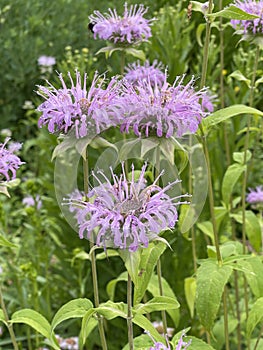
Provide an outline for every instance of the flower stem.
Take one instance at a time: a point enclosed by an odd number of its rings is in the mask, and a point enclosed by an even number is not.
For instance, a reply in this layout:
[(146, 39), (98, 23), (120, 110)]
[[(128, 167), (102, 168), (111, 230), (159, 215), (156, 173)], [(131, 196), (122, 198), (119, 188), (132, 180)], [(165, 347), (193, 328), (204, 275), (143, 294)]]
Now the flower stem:
[[(96, 259), (95, 251), (92, 249), (95, 243), (91, 242), (90, 243), (90, 249), (91, 247), (90, 258), (91, 262), (92, 278), (93, 284), (94, 298), (95, 308), (99, 307), (99, 297), (98, 280), (97, 276)], [(86, 152), (86, 159), (83, 159), (83, 177), (84, 189), (86, 200), (88, 200), (88, 196), (87, 198), (89, 188), (88, 183), (89, 174), (88, 159), (88, 149)], [(104, 329), (103, 321), (103, 317), (99, 315), (98, 316), (98, 325), (99, 331), (102, 347), (103, 350), (107, 350), (107, 344)]]
[(16, 341), (15, 333), (14, 332), (12, 323), (9, 322), (9, 319), (6, 307), (4, 301), (1, 286), (0, 287), (0, 305), (2, 309), (4, 316), (5, 321), (9, 332), (14, 349), (15, 350), (19, 350), (18, 345)]
[(128, 334), (129, 350), (133, 350), (134, 349), (133, 338), (133, 332), (132, 313), (132, 282), (131, 277), (128, 272), (127, 289), (127, 318)]
[[(158, 281), (160, 296), (162, 296), (164, 295), (163, 290), (162, 279), (162, 275), (161, 262), (160, 257), (157, 262), (157, 271)], [(156, 149), (156, 161), (155, 168), (156, 172), (155, 177), (157, 177), (160, 173), (160, 146), (158, 145)], [(166, 313), (164, 309), (163, 311), (161, 311), (163, 326), (163, 330), (165, 336), (167, 333), (167, 322)], [(157, 186), (159, 182), (158, 180), (157, 184)]]

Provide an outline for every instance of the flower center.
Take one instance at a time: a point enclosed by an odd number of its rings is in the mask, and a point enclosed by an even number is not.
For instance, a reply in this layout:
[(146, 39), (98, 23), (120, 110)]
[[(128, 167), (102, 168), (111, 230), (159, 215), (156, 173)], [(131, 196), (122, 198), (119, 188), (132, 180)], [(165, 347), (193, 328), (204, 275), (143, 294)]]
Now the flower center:
[(123, 214), (127, 214), (131, 212), (131, 211), (135, 211), (140, 209), (142, 204), (142, 202), (140, 200), (136, 199), (128, 199), (121, 203), (119, 208), (121, 213)]

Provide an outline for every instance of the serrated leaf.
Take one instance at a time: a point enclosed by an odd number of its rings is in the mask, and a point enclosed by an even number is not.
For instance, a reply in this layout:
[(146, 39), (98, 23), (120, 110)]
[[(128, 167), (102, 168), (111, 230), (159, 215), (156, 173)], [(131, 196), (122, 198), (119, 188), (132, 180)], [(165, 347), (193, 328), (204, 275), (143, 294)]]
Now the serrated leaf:
[(233, 5), (229, 5), (231, 6), (227, 7), (220, 11), (209, 14), (207, 14), (207, 17), (211, 18), (209, 19), (214, 19), (218, 17), (228, 18), (228, 19), (247, 20), (259, 18), (259, 16), (251, 14), (240, 9), (240, 8)]
[(235, 185), (246, 168), (246, 167), (247, 166), (236, 163), (231, 165), (227, 168), (227, 169), (224, 175), (222, 186), (222, 194), (223, 200), (227, 207), (228, 206), (229, 206), (231, 195), (233, 191), (233, 189)]
[(261, 297), (255, 302), (250, 311), (248, 317), (247, 321), (247, 325), (246, 329), (248, 338), (250, 338), (253, 331), (257, 325), (263, 321), (263, 297)]
[(208, 332), (212, 329), (219, 308), (224, 287), (228, 280), (232, 272), (232, 267), (228, 266), (218, 266), (216, 261), (207, 260), (203, 262), (197, 271), (197, 278), (196, 301), (196, 305), (197, 313), (203, 326), (204, 326)]
[(221, 109), (211, 114), (207, 117), (202, 120), (202, 124), (204, 132), (208, 132), (212, 127), (233, 117), (238, 116), (242, 114), (253, 114), (261, 116), (263, 116), (263, 112), (262, 112), (257, 109), (243, 105), (239, 104), (241, 105), (235, 105)]
[(133, 307), (133, 311), (135, 314), (140, 313), (140, 314), (149, 313), (155, 311), (159, 311), (173, 309), (177, 309), (181, 306), (180, 305), (176, 299), (174, 298), (163, 296), (157, 296), (147, 302), (143, 304), (135, 305), (137, 306)]
[(89, 299), (83, 298), (79, 298), (70, 301), (64, 305), (58, 310), (53, 319), (51, 324), (52, 328), (52, 330), (56, 328), (60, 323), (68, 319), (74, 318), (78, 318), (82, 317), (86, 314), (88, 310), (93, 308), (93, 304), (92, 303)]
[[(250, 242), (256, 251), (259, 252), (261, 248), (261, 228), (258, 217), (251, 211), (250, 210), (246, 210), (245, 216), (246, 228), (246, 234)], [(231, 214), (230, 216), (234, 218), (238, 223), (243, 224), (243, 217), (242, 213), (237, 213), (239, 214)]]
[(51, 330), (51, 326), (45, 317), (43, 316), (39, 313), (34, 310), (30, 309), (21, 309), (23, 310), (16, 311), (12, 316), (10, 322), (13, 323), (22, 323), (28, 325), (34, 329), (39, 333), (45, 337), (49, 339), (50, 338)]
[(156, 243), (150, 243), (148, 248), (143, 249), (141, 253), (140, 258), (138, 269), (139, 269), (134, 285), (134, 305), (138, 304), (142, 299), (144, 295), (151, 277), (158, 260), (165, 250), (167, 246), (161, 242)]
[(185, 295), (188, 307), (189, 307), (191, 318), (195, 317), (194, 316), (195, 299), (196, 295), (196, 279), (193, 277), (189, 277), (184, 279), (184, 287)]
[(246, 277), (248, 283), (254, 295), (258, 298), (263, 297), (263, 264), (262, 259), (256, 256), (254, 257), (249, 258), (251, 259), (244, 259), (238, 262), (238, 268), (242, 267)]
[(18, 246), (8, 241), (5, 237), (0, 234), (0, 246), (3, 246), (13, 248), (17, 248)]

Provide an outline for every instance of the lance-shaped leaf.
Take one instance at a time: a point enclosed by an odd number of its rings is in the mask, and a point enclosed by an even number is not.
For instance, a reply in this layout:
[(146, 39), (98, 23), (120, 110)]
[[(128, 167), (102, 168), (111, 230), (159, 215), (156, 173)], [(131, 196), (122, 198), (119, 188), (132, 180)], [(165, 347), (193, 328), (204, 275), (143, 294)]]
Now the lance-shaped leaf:
[(249, 114), (263, 116), (263, 112), (257, 109), (240, 104), (241, 105), (235, 105), (218, 110), (211, 114), (207, 117), (202, 120), (202, 125), (204, 133), (208, 133), (210, 129), (214, 126), (218, 125), (218, 124), (227, 120), (233, 117), (238, 116), (242, 114)]
[(197, 270), (197, 280), (196, 301), (196, 305), (197, 313), (203, 326), (209, 331), (212, 329), (219, 308), (224, 287), (228, 280), (232, 272), (232, 267), (223, 265), (224, 266), (219, 266), (216, 260), (205, 260)]
[(229, 19), (243, 20), (247, 20), (259, 18), (259, 16), (248, 13), (233, 5), (229, 5), (231, 6), (227, 7), (220, 11), (209, 14), (207, 14), (205, 15), (211, 19), (214, 19), (218, 17), (223, 17)]
[(17, 248), (17, 245), (14, 244), (7, 240), (4, 236), (0, 234), (0, 246), (3, 246), (13, 248)]
[(136, 305), (133, 309), (133, 311), (136, 315), (137, 313), (142, 314), (149, 313), (154, 311), (158, 311), (174, 309), (179, 309), (180, 305), (176, 299), (177, 298), (173, 298), (164, 296), (157, 296), (150, 300), (144, 304), (142, 304)]
[(230, 165), (227, 169), (224, 176), (222, 186), (222, 194), (224, 203), (228, 206), (230, 202), (230, 198), (233, 191), (233, 189), (235, 185), (246, 168), (246, 166), (238, 163), (237, 163)]
[(250, 311), (248, 316), (247, 323), (247, 335), (249, 339), (251, 335), (256, 326), (263, 321), (263, 297), (261, 297), (255, 302)]
[(164, 342), (164, 340), (162, 336), (160, 334), (155, 328), (149, 320), (144, 316), (140, 314), (136, 314), (133, 318), (132, 320), (134, 324), (138, 325), (140, 327), (144, 330), (148, 331), (153, 336), (156, 341), (160, 342)]
[(125, 272), (121, 273), (117, 278), (110, 281), (107, 285), (106, 290), (108, 295), (110, 299), (111, 300), (113, 301), (114, 299), (116, 284), (121, 281), (127, 281), (128, 279), (128, 275), (126, 270)]
[(106, 318), (106, 319), (110, 320), (115, 318), (118, 317), (126, 318), (127, 316), (127, 306), (125, 303), (121, 302), (115, 303), (111, 301), (107, 301), (107, 302), (102, 304), (97, 308), (95, 308), (95, 311)]
[(52, 325), (52, 330), (59, 324), (64, 321), (71, 318), (80, 318), (84, 316), (87, 312), (88, 310), (93, 308), (93, 304), (92, 303), (89, 299), (83, 298), (78, 298), (80, 299), (75, 299), (70, 301), (64, 305), (58, 310), (53, 319), (52, 322), (51, 327)]

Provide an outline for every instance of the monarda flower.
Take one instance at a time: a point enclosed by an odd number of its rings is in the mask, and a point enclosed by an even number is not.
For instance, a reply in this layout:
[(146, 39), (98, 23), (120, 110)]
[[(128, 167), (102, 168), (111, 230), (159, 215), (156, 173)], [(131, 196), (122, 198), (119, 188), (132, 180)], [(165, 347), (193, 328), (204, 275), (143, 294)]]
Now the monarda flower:
[(89, 90), (86, 85), (87, 81), (87, 75), (85, 72), (82, 83), (80, 72), (76, 71), (76, 82), (75, 85), (69, 72), (68, 75), (72, 86), (68, 88), (60, 72), (59, 77), (63, 88), (57, 89), (47, 81), (49, 87), (39, 86), (37, 94), (43, 97), (46, 101), (36, 109), (42, 113), (38, 123), (39, 127), (47, 124), (50, 133), (62, 132), (66, 134), (74, 128), (76, 138), (86, 137), (89, 128), (95, 128), (94, 132), (98, 134), (105, 129), (112, 125), (113, 115), (115, 121), (118, 120), (119, 108), (117, 101), (119, 94), (118, 90), (120, 85), (116, 79), (112, 78), (108, 85), (104, 89), (105, 77), (99, 76), (96, 72)]
[(145, 65), (141, 65), (139, 61), (133, 63), (128, 65), (125, 68), (125, 79), (130, 83), (134, 85), (136, 85), (141, 81), (145, 80), (150, 82), (153, 87), (156, 83), (158, 86), (162, 86), (166, 78), (164, 72), (162, 71), (164, 68), (162, 63), (157, 61), (158, 60), (154, 60), (152, 65), (151, 66), (148, 60), (146, 60), (144, 64)]
[(17, 155), (14, 154), (12, 150), (11, 150), (6, 147), (7, 143), (10, 139), (11, 138), (7, 138), (3, 144), (1, 142), (0, 147), (0, 181), (7, 181), (14, 180), (16, 177), (16, 172), (22, 164), (24, 164)]
[(261, 0), (257, 1), (253, 0), (245, 0), (241, 1), (237, 0), (232, 4), (244, 11), (250, 14), (255, 15), (260, 17), (258, 18), (247, 20), (231, 20), (231, 24), (235, 29), (239, 29), (243, 31), (243, 34), (262, 34), (263, 32), (263, 1)]
[(256, 189), (250, 189), (249, 188), (250, 192), (247, 196), (247, 202), (251, 204), (263, 204), (263, 187), (261, 186), (257, 186)]
[(170, 198), (166, 192), (176, 184), (178, 180), (175, 181), (162, 188), (157, 184), (162, 172), (150, 186), (145, 186), (145, 172), (148, 164), (143, 165), (138, 181), (135, 181), (135, 173), (133, 165), (130, 182), (125, 175), (124, 164), (122, 164), (122, 174), (118, 177), (110, 168), (113, 181), (113, 185), (103, 172), (99, 171), (97, 175), (101, 175), (104, 180), (104, 183), (93, 172), (92, 175), (99, 185), (93, 188), (88, 195), (90, 201), (78, 200), (74, 199), (75, 195), (68, 201), (70, 206), (70, 212), (75, 211), (79, 229), (79, 235), (81, 239), (85, 237), (92, 240), (95, 233), (95, 240), (96, 244), (103, 247), (112, 246), (116, 248), (124, 249), (128, 248), (132, 252), (137, 250), (140, 246), (144, 247), (148, 247), (149, 242), (157, 237), (161, 231), (175, 226), (178, 216), (176, 207), (182, 203), (173, 201), (180, 197), (184, 197), (184, 195), (174, 198)]
[(207, 103), (208, 96), (206, 87), (196, 92), (194, 86), (194, 77), (185, 85), (183, 85), (184, 76), (178, 76), (172, 86), (165, 80), (162, 86), (158, 86), (157, 82), (153, 87), (149, 80), (140, 81), (135, 87), (126, 83), (126, 90), (124, 96), (126, 103), (126, 110), (125, 115), (120, 124), (120, 130), (127, 133), (132, 129), (136, 136), (150, 136), (155, 135), (159, 137), (165, 136), (168, 138), (174, 135), (181, 136), (186, 132), (195, 133), (202, 118), (206, 116), (208, 112), (204, 111), (203, 101)]
[(148, 39), (151, 35), (151, 29), (150, 27), (152, 20), (145, 19), (144, 16), (148, 9), (143, 6), (145, 5), (131, 5), (129, 9), (126, 2), (124, 5), (124, 12), (122, 16), (118, 15), (116, 9), (109, 9), (109, 13), (102, 14), (98, 11), (94, 11), (94, 14), (90, 15), (89, 17), (92, 27), (92, 31), (96, 40), (97, 36), (100, 39), (107, 40), (119, 46), (128, 46), (139, 43)]

